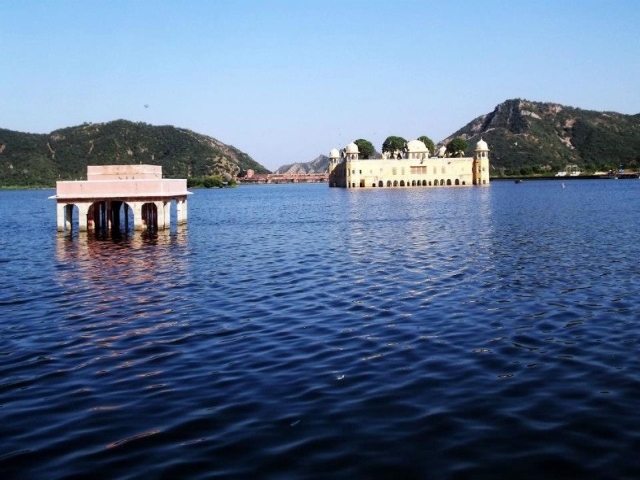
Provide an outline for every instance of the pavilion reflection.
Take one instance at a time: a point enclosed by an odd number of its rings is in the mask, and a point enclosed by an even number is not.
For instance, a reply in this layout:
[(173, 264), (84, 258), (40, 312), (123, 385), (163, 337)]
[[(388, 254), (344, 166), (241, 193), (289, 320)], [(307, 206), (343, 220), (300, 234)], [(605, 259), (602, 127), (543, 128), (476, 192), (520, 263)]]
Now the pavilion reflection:
[(176, 229), (158, 231), (153, 233), (139, 232), (129, 235), (114, 235), (110, 233), (102, 235), (58, 235), (56, 242), (56, 257), (59, 263), (56, 279), (60, 282), (74, 288), (87, 287), (103, 301), (123, 300), (128, 286), (133, 286), (134, 298), (126, 298), (128, 302), (136, 304), (152, 302), (158, 290), (162, 290), (177, 277), (188, 276), (188, 255), (184, 254), (187, 246), (187, 226), (180, 226)]

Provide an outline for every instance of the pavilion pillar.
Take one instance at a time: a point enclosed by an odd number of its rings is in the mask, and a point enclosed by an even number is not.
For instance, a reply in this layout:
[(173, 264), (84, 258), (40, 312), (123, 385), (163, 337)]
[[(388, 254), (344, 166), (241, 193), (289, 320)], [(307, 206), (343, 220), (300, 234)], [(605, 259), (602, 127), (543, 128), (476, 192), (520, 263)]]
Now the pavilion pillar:
[(186, 224), (187, 222), (187, 211), (188, 213), (187, 204), (187, 199), (186, 196), (183, 202), (184, 205), (183, 210), (183, 224)]
[(164, 227), (165, 229), (170, 228), (170, 217), (171, 205), (171, 201), (164, 201), (163, 204), (163, 221)]
[(164, 223), (164, 202), (162, 201), (156, 201), (154, 203), (156, 207), (156, 226), (158, 230), (164, 229), (165, 228)]
[(133, 212), (134, 222), (134, 230), (139, 231), (143, 230), (142, 204), (143, 203), (137, 202), (131, 202), (131, 207)]
[(90, 205), (89, 203), (78, 203), (79, 215), (79, 231), (86, 232), (88, 228), (88, 213)]
[(178, 225), (187, 223), (187, 203), (186, 198), (177, 201), (177, 221)]
[(72, 225), (73, 211), (74, 205), (65, 205), (65, 219), (64, 221), (65, 225), (65, 229), (69, 232), (73, 231), (72, 230)]
[(57, 228), (58, 232), (64, 232), (65, 228), (66, 205), (62, 203), (57, 203)]

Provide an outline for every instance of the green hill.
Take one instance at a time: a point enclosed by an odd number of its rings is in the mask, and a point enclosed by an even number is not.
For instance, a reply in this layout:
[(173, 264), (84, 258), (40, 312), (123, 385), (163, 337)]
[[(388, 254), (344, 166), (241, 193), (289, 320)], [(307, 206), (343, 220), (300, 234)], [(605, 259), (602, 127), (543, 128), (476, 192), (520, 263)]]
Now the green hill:
[(459, 136), (467, 139), (469, 147), (466, 153), (472, 156), (476, 141), (481, 137), (489, 144), (492, 175), (524, 175), (538, 173), (553, 173), (563, 169), (568, 164), (577, 164), (584, 172), (605, 171), (621, 166), (636, 170), (640, 165), (640, 115), (626, 115), (614, 112), (601, 112), (584, 110), (552, 103), (534, 102), (518, 99), (504, 101), (490, 113), (477, 118), (441, 142), (440, 146)]
[(195, 179), (210, 175), (235, 174), (243, 170), (252, 169), (259, 173), (269, 173), (269, 171), (246, 154), (213, 138), (173, 126), (156, 126), (122, 120), (104, 123), (86, 124), (54, 131), (49, 134), (32, 134), (0, 129), (0, 186), (54, 186), (56, 180), (76, 180), (86, 178), (86, 165), (135, 164), (153, 164), (163, 166), (163, 177)]

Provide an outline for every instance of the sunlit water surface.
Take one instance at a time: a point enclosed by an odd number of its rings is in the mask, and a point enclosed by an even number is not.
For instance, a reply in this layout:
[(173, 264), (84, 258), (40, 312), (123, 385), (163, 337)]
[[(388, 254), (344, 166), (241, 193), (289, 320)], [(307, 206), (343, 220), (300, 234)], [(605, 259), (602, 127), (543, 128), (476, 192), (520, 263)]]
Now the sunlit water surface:
[(320, 185), (260, 186), (221, 190), (196, 190), (190, 199), (188, 228), (116, 240), (57, 235), (51, 191), (0, 191), (0, 478), (634, 478), (640, 474), (640, 327), (638, 323), (640, 275), (640, 182), (631, 180), (554, 182), (494, 183), (489, 188), (390, 189), (351, 192)]

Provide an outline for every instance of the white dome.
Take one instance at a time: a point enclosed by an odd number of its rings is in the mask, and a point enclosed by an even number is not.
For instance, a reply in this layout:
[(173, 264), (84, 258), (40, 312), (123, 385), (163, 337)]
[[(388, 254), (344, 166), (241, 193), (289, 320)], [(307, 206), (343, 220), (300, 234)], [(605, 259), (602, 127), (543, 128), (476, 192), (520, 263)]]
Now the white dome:
[(358, 154), (360, 153), (358, 148), (356, 144), (353, 142), (346, 146), (345, 153), (350, 154)]
[(475, 151), (489, 151), (487, 143), (481, 138), (477, 143)]
[(336, 148), (332, 148), (329, 154), (329, 158), (340, 158), (340, 154), (338, 150)]
[(418, 140), (412, 140), (407, 143), (407, 151), (411, 153), (413, 152), (422, 153), (426, 152), (429, 150), (426, 146), (422, 141)]

